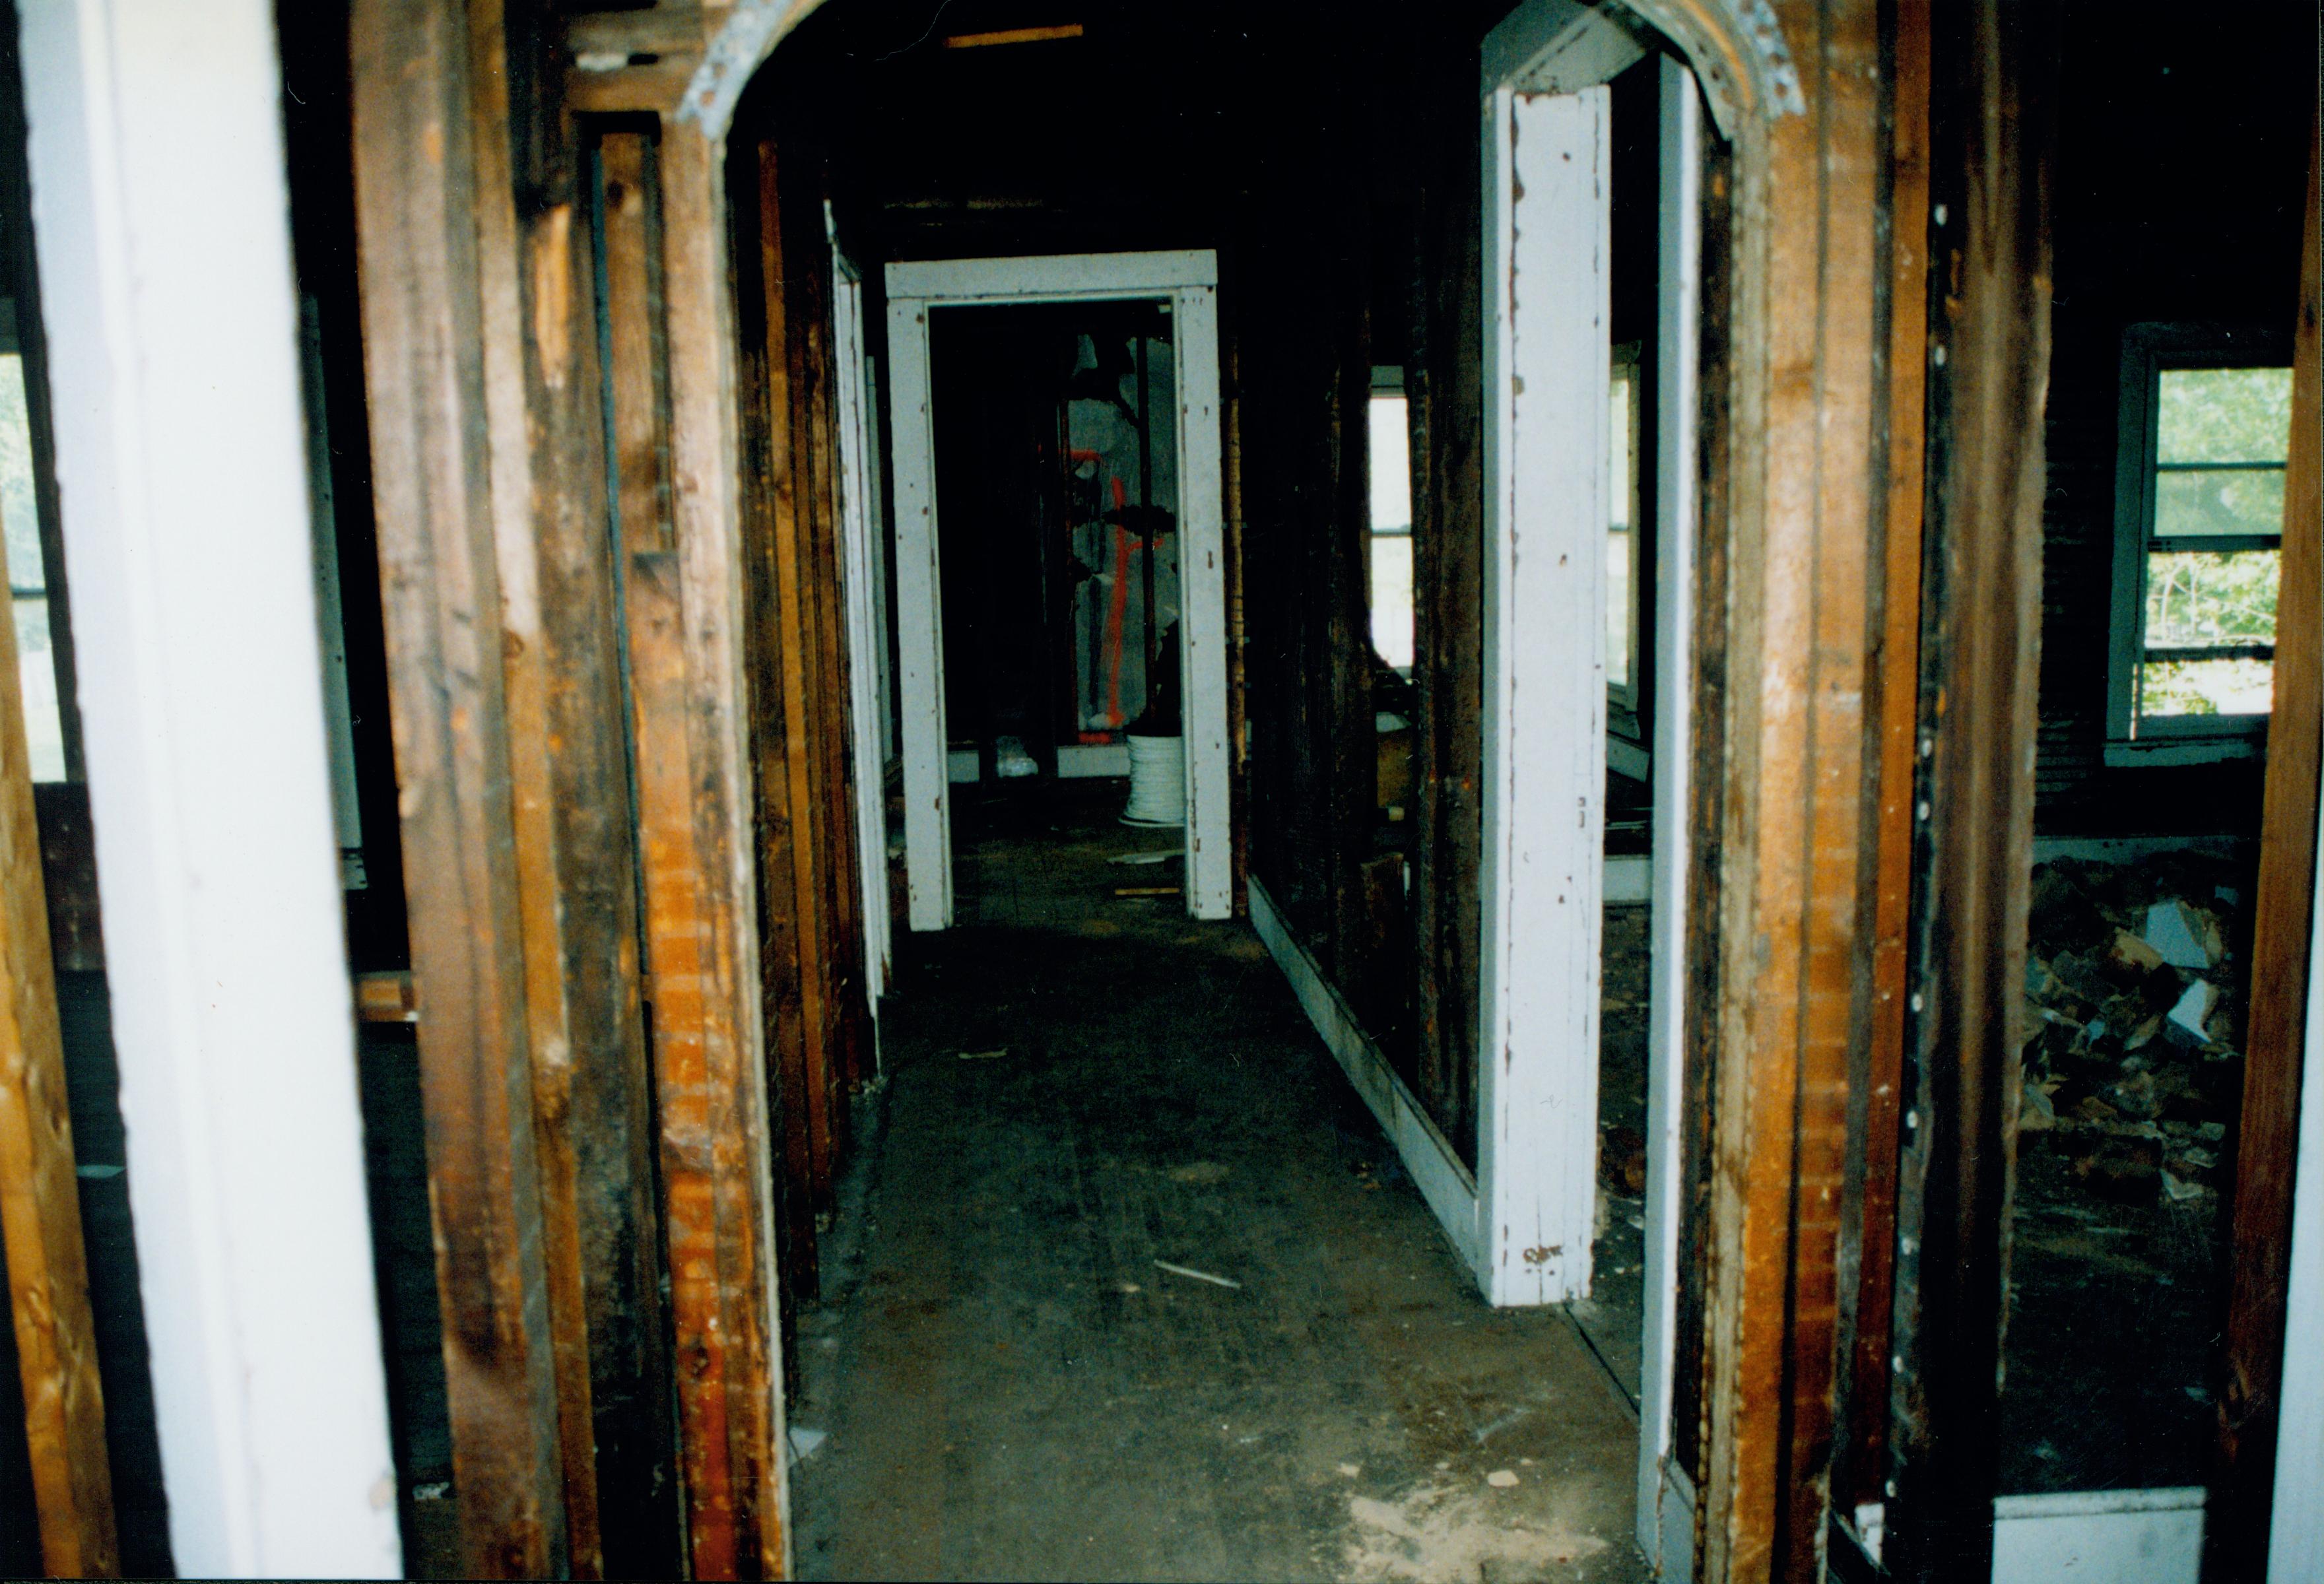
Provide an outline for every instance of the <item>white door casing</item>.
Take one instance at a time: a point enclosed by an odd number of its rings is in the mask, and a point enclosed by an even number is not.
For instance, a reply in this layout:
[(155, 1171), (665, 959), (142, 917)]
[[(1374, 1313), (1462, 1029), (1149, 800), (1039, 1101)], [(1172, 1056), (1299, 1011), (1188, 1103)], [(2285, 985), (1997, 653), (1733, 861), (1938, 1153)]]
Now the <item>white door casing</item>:
[(886, 649), (881, 528), (872, 485), (877, 449), (872, 426), (876, 392), (863, 352), (862, 290), (859, 272), (834, 241), (834, 353), (839, 457), (840, 571), (849, 667), (851, 741), (854, 774), (854, 826), (864, 931), (865, 989), (875, 1023), (891, 961), (891, 922), (889, 903), (881, 676)]
[(940, 573), (928, 314), (931, 309), (954, 306), (1148, 299), (1169, 304), (1176, 327), (1182, 685), (1187, 818), (1185, 834), (1185, 903), (1191, 916), (1212, 920), (1232, 915), (1232, 882), (1227, 750), (1222, 468), (1214, 253), (1194, 251), (902, 262), (887, 265), (897, 575), (895, 584), (909, 924), (916, 932), (949, 927), (953, 911)]

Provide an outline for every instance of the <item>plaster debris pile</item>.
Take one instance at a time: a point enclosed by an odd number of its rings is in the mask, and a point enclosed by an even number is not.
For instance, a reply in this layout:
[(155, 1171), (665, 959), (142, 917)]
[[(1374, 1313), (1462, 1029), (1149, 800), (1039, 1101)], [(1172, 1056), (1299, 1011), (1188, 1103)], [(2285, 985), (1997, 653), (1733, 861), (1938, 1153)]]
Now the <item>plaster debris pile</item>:
[(2063, 858), (2036, 866), (2033, 881), (2021, 1045), (2024, 1073), (2020, 1123), (2024, 1134), (2048, 1133), (2093, 1193), (2122, 1202), (2193, 1202), (2218, 1192), (2226, 1142), (2240, 1098), (2244, 976), (2230, 948), (2243, 935), (2241, 911), (2249, 889), (2234, 863), (2201, 853), (2175, 852), (2120, 865)]

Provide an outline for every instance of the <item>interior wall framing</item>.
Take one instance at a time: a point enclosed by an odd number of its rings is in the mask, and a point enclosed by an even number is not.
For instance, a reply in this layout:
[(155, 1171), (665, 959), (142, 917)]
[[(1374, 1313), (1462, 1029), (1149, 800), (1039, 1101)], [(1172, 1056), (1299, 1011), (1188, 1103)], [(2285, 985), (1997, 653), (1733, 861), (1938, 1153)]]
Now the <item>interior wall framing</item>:
[[(1702, 1248), (1701, 1575), (1723, 1581), (1798, 1572), (1821, 1544), (1829, 1491), (1824, 1471), (1846, 1239), (1835, 1200), (1849, 1166), (1853, 1054), (1862, 1039), (1885, 870), (1876, 865), (1884, 719), (1883, 519), (1895, 391), (1923, 370), (1887, 357), (1883, 117), (1891, 109), (1878, 6), (1867, 0), (1709, 10), (1640, 1), (1695, 66), (1728, 152), (1707, 162), (1719, 318), (1704, 470), (1704, 566), (1720, 601), (1718, 668), (1697, 681), (1716, 713), (1698, 740), (1698, 778), (1725, 818), (1691, 933), (1715, 957)], [(666, 640), (630, 704), (639, 755), (685, 767), (687, 796), (639, 784), (644, 992), (652, 1008), (667, 1215), (692, 1561), (698, 1571), (778, 1571), (783, 1557), (770, 1181), (733, 1141), (771, 1137), (756, 962), (761, 918), (743, 736), (750, 687), (743, 458), (723, 143), (742, 85), (807, 4), (616, 13), (572, 23), (565, 36), (653, 60), (569, 78), (567, 106), (593, 115), (648, 115), (662, 299), (669, 511), (650, 573)], [(1300, 687), (1251, 692), (1253, 804), (1280, 792), (1306, 824), (1253, 832), (1253, 874), (1284, 876), (1284, 913), (1335, 980), (1350, 981), (1369, 928), (1354, 828), (1364, 780), (1349, 763), (1366, 702), (1349, 663), (1361, 606), (1346, 548), (1361, 528), (1360, 452), (1330, 427), (1268, 415), (1255, 392), (1352, 416), (1369, 391), (1370, 305), (1333, 275), (1362, 254), (1360, 206), (1333, 209), (1332, 189), (1288, 217), (1316, 222), (1314, 306), (1268, 337), (1235, 333), (1253, 678), (1280, 666)], [(1307, 604), (1261, 611), (1268, 579), (1288, 579), (1313, 551), (1268, 539), (1272, 523), (1297, 518), (1326, 546)], [(1457, 498), (1474, 463), (1431, 432), (1429, 491)], [(1269, 731), (1321, 744), (1326, 764), (1268, 763)], [(546, 290), (525, 263), (520, 331), (538, 343)], [(547, 1270), (512, 1288), (527, 1314), (549, 1314)], [(493, 558), (479, 548), (427, 576), (484, 575)], [(553, 1412), (533, 1427), (540, 1469), (557, 1457)], [(436, 473), (475, 493), (475, 457)], [(1254, 312), (1288, 289), (1250, 281)], [(441, 839), (480, 843), (485, 824)]]

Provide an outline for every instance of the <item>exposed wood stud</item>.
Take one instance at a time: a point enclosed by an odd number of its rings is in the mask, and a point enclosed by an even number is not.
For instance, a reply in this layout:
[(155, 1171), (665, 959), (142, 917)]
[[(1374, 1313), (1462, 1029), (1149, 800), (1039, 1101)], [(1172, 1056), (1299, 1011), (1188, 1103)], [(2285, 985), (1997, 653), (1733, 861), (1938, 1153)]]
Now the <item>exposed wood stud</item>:
[(56, 1577), (107, 1576), (118, 1571), (118, 1553), (95, 1325), (90, 1306), (51, 939), (13, 624), (0, 622), (0, 1235), (4, 1235), (27, 1442), (44, 1569)]
[(1811, 1573), (1822, 1553), (1840, 1247), (1840, 1206), (1858, 980), (1872, 935), (1853, 907), (1868, 853), (1862, 799), (1872, 772), (1863, 730), (1876, 623), (1877, 449), (1887, 393), (1877, 389), (1877, 150), (1882, 94), (1875, 5), (1778, 5), (1783, 35), (1803, 61), (1807, 115), (1738, 128), (1738, 289), (1729, 331), (1736, 359), (1728, 658), (1719, 1064), (1713, 1078), (1710, 1266), (1705, 1328), (1709, 1432), (1701, 1496), (1706, 1515), (1698, 1575), (1709, 1584)]
[(1930, 242), (1935, 272), (1928, 333), (1955, 350), (1929, 377), (1919, 733), (1931, 743), (1917, 792), (1908, 984), (1920, 1000), (1907, 1025), (1895, 1250), (1891, 1442), (1884, 1560), (1895, 1577), (1930, 1583), (1991, 1575), (2002, 1349), (2031, 864), (2044, 456), (2043, 429), (2026, 418), (2043, 408), (2051, 355), (2044, 106), (2054, 60), (2041, 11), (1984, 0), (1972, 6), (1932, 8), (1931, 191), (1957, 222)]
[[(776, 1320), (770, 1114), (761, 1025), (757, 893), (745, 736), (752, 690), (745, 676), (736, 391), (720, 148), (687, 124), (650, 133), (609, 131), (603, 139), (605, 302), (614, 355), (607, 374), (620, 451), (621, 533), (648, 961), (689, 1564), (696, 1578), (782, 1576), (788, 1563)], [(659, 400), (667, 400), (666, 460), (639, 405)]]
[(2251, 987), (2234, 1194), (2225, 1388), (2219, 1404), (2220, 1488), (2206, 1533), (2222, 1577), (2257, 1577), (2265, 1564), (2286, 1329), (2293, 1183), (2298, 1156), (2317, 855), (2319, 760), (2324, 758), (2324, 342), (2319, 342), (2319, 154), (2312, 143), (2296, 326), (2291, 447), (2286, 474), (2275, 656), (2251, 956)]
[[(421, 1079), (465, 1566), (480, 1576), (540, 1577), (567, 1570), (564, 1471), (534, 1128), (525, 972), (489, 446), (490, 372), (481, 353), (487, 319), (479, 257), (476, 108), (466, 11), (432, 0), (357, 0), (352, 23), (357, 197), (374, 479), (415, 975), (421, 1004)], [(413, 161), (419, 148), (441, 149), (440, 160)]]
[(492, 526), (499, 585), (509, 788), (523, 972), (543, 1262), (555, 1380), (568, 1569), (576, 1579), (603, 1575), (573, 1110), (575, 1028), (567, 994), (562, 931), (567, 915), (562, 894), (549, 700), (555, 684), (542, 625), (536, 559), (530, 415), (526, 374), (527, 332), (540, 330), (540, 318), (526, 312), (527, 262), (515, 209), (507, 40), (501, 0), (480, 0), (468, 7), (479, 311)]
[(1889, 233), (1886, 299), (1885, 518), (1882, 537), (1877, 691), (1869, 712), (1878, 740), (1875, 854), (1858, 906), (1870, 915), (1874, 935), (1869, 974), (1864, 987), (1862, 1065), (1851, 1082), (1849, 1178), (1843, 1198), (1844, 1234), (1858, 1262), (1856, 1281), (1841, 1294), (1842, 1399), (1833, 1499), (1837, 1510), (1851, 1514), (1857, 1503), (1881, 1501), (1888, 1420), (1889, 1322), (1894, 1284), (1896, 1177), (1906, 1017), (1906, 951), (1918, 734), (1920, 584), (1923, 496), (1924, 382), (1918, 373), (1928, 328), (1928, 0), (1900, 0), (1884, 14), (1883, 71), (1890, 85), (1885, 127), (1885, 217)]

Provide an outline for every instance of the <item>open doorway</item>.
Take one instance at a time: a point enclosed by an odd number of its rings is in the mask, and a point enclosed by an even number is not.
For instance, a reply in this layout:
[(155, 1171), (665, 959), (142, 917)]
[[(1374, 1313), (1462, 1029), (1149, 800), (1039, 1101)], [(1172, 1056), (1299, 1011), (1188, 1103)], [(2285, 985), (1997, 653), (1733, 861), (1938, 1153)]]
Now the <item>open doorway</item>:
[(912, 928), (942, 928), (952, 920), (951, 807), (954, 783), (993, 788), (1100, 778), (1125, 779), (1124, 824), (1183, 832), (1180, 891), (1189, 915), (1215, 919), (1231, 912), (1214, 259), (1209, 253), (1077, 255), (890, 264), (887, 278), (898, 533), (896, 549), (908, 887)]
[[(835, 1183), (817, 1281), (795, 1287), (794, 1493), (810, 1571), (1081, 1570), (1174, 1571), (1139, 1533), (1090, 1534), (1084, 1514), (1124, 1509), (1134, 1466), (1157, 1549), (1172, 1526), (1207, 1537), (1211, 1572), (1392, 1570), (1417, 1524), (1503, 1571), (1574, 1562), (1593, 1577), (1636, 1579), (1638, 1475), (1645, 1185), (1611, 1205), (1600, 1195), (1599, 1035), (1610, 683), (1635, 738), (1686, 675), (1656, 676), (1648, 577), (1688, 560), (1686, 495), (1642, 472), (1692, 455), (1683, 382), (1647, 364), (1693, 356), (1689, 318), (1666, 336), (1608, 317), (1618, 261), (1644, 286), (1623, 307), (1653, 320), (1694, 285), (1664, 271), (1664, 232), (1700, 194), (1664, 180), (1665, 143), (1692, 169), (1696, 87), (1643, 28), (1547, 5), (1523, 6), (1480, 78), (1491, 16), (1430, 24), (1408, 61), (1374, 44), (1340, 44), (1399, 86), (1314, 119), (1253, 89), (1314, 44), (1305, 26), (1107, 10), (1036, 38), (949, 17), (940, 39), (872, 5), (820, 12), (774, 55), (767, 106), (909, 106), (902, 122), (831, 125), (759, 157), (802, 217), (825, 203), (877, 307), (887, 459), (904, 938), (881, 1020), (881, 1075)], [(1088, 80), (1140, 82), (1160, 97), (1105, 146), (1045, 136), (1035, 107)], [(1180, 727), (1185, 829), (1141, 828), (1130, 739)], [(1625, 960), (1626, 1116), (1645, 1130), (1647, 932), (1637, 919)], [(1641, 908), (1654, 831), (1641, 780), (1626, 806), (1621, 907)], [(1611, 1217), (1630, 1296), (1584, 1322), (1597, 1231)], [(1477, 134), (1479, 104), (1554, 130), (1513, 165)], [(868, 1506), (901, 1488), (928, 1493), (903, 1524), (867, 1523)], [(1616, 97), (1637, 158), (1612, 164)], [(1218, 57), (1180, 78), (1161, 69), (1180, 51)], [(1618, 205), (1637, 257), (1606, 253)], [(1379, 105), (1419, 106), (1358, 134)]]

